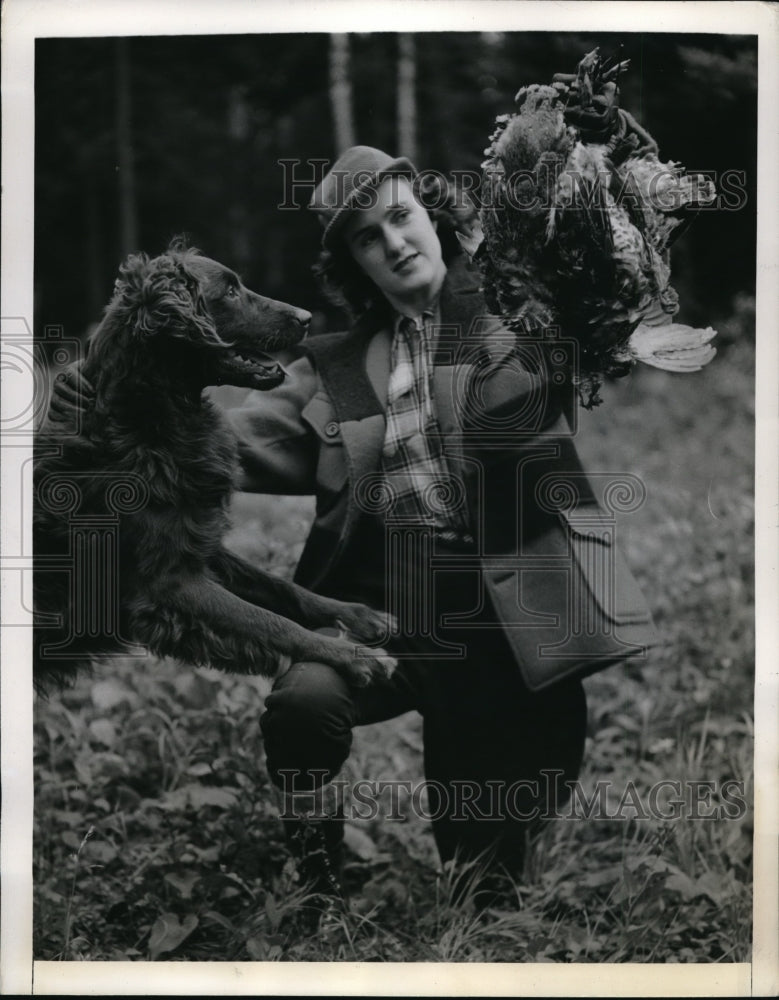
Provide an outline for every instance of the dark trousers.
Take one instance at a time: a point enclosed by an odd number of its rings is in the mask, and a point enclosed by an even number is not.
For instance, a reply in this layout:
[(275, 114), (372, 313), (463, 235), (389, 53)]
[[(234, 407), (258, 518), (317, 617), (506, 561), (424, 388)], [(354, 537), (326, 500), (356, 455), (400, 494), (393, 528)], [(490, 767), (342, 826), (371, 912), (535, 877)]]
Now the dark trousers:
[[(335, 778), (350, 752), (353, 727), (386, 720), (415, 709), (424, 717), (424, 762), (429, 814), (441, 860), (493, 851), (497, 861), (515, 872), (521, 866), (527, 831), (568, 796), (564, 782), (578, 777), (586, 731), (586, 704), (581, 681), (566, 682), (534, 694), (527, 689), (501, 627), (478, 627), (495, 618), (487, 605), (469, 626), (436, 627), (437, 638), (464, 645), (465, 655), (442, 659), (429, 656), (441, 650), (429, 636), (408, 635), (387, 647), (402, 656), (393, 677), (364, 689), (351, 688), (331, 667), (318, 663), (297, 663), (276, 681), (261, 720), (270, 775), (277, 786), (289, 788), (292, 774), (299, 791)], [(442, 573), (436, 585), (435, 616), (474, 608), (474, 580), (457, 573)], [(379, 593), (372, 594), (375, 605), (384, 604)]]

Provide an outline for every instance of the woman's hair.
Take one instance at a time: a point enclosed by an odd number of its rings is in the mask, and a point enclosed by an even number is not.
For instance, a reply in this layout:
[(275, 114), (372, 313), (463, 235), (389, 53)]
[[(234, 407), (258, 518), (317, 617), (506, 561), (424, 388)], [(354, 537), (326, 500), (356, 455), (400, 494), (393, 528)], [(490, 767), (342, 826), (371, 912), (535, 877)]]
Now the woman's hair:
[[(331, 249), (322, 249), (313, 269), (323, 292), (332, 303), (346, 309), (352, 321), (357, 320), (371, 309), (380, 310), (389, 309), (389, 304), (379, 289), (354, 260), (343, 238), (335, 241)], [(476, 217), (476, 207), (465, 192), (456, 190), (440, 173), (421, 173), (414, 179), (413, 188), (416, 197), (437, 227), (444, 263), (448, 265), (462, 249), (456, 236), (457, 230), (467, 236)]]

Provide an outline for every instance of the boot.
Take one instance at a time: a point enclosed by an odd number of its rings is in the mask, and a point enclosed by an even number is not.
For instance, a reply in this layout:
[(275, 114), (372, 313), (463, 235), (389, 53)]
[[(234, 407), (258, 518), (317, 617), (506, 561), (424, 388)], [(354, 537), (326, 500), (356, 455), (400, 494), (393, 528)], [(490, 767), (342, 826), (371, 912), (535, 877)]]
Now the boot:
[(301, 886), (306, 886), (312, 894), (331, 899), (341, 899), (343, 895), (341, 884), (343, 860), (344, 818), (342, 811), (326, 818), (314, 817), (287, 818), (283, 820), (286, 838), (291, 852), (296, 861)]

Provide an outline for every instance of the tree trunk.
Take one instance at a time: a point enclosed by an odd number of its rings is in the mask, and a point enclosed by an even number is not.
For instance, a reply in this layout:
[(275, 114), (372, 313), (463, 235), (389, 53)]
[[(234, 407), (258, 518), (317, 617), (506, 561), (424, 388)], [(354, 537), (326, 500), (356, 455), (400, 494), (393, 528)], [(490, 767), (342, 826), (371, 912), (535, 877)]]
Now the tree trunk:
[(230, 166), (231, 178), (228, 213), (229, 225), (228, 238), (230, 246), (230, 265), (240, 272), (246, 272), (250, 266), (251, 254), (249, 223), (250, 214), (247, 210), (247, 170), (251, 159), (249, 146), (250, 130), (250, 110), (244, 86), (234, 85), (228, 91), (228, 133), (232, 154)]
[(348, 34), (331, 34), (330, 47), (330, 98), (335, 134), (336, 155), (340, 155), (345, 149), (355, 145), (352, 94), (350, 71), (350, 55)]
[(398, 38), (397, 101), (398, 155), (408, 157), (412, 162), (416, 162), (416, 58), (414, 36), (409, 33), (400, 33)]
[(85, 267), (87, 309), (90, 323), (98, 320), (105, 301), (105, 289), (103, 285), (103, 275), (101, 246), (100, 219), (97, 189), (97, 179), (95, 170), (87, 170), (81, 175), (85, 183), (85, 208), (86, 242)]
[(122, 256), (138, 250), (138, 243), (132, 134), (131, 72), (129, 54), (129, 38), (119, 38), (115, 40), (116, 63), (115, 112), (116, 116), (116, 151), (118, 171), (118, 185), (120, 236), (120, 248)]

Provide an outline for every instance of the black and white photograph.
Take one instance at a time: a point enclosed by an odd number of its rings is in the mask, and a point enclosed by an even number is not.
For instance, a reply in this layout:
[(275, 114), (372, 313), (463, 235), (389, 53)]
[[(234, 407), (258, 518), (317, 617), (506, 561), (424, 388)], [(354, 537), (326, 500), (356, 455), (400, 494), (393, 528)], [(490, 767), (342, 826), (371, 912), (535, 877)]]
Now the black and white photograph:
[(182, 4), (79, 3), (24, 27), (25, 6), (12, 0), (3, 9), (3, 992), (37, 993), (271, 993), (567, 995), (770, 995), (776, 986), (776, 292), (776, 206), (767, 199), (775, 142), (775, 27), (764, 4), (378, 3), (270, 3)]

